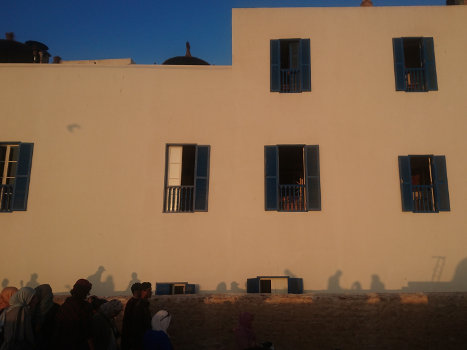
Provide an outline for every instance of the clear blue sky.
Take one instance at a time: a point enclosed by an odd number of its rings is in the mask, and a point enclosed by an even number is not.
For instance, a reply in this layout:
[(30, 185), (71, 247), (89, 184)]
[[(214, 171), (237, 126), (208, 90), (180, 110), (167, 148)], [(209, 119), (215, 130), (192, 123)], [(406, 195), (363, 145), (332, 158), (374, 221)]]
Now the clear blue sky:
[[(52, 56), (58, 55), (67, 60), (115, 58), (132, 58), (139, 64), (161, 63), (168, 58), (185, 54), (185, 42), (190, 40), (192, 55), (217, 65), (231, 65), (231, 9), (246, 7), (288, 7), (359, 6), (361, 0), (164, 0), (0, 0), (0, 35), (4, 38), (4, 32), (14, 32), (17, 41), (37, 40), (46, 44)], [(374, 6), (444, 5), (446, 0), (373, 0)]]

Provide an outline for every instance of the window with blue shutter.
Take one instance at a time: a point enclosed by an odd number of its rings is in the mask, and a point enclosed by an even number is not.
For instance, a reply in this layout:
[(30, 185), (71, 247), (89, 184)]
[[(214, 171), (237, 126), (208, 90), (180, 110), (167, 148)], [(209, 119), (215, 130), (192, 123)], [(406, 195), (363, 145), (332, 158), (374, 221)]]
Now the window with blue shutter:
[(27, 207), (28, 194), (32, 160), (33, 148), (33, 143), (0, 143), (0, 212), (25, 211)]
[(209, 171), (210, 146), (200, 146), (193, 144), (169, 144), (166, 149), (166, 172), (165, 181), (164, 212), (168, 213), (181, 212), (208, 211)]
[(393, 38), (393, 43), (394, 65), (396, 91), (417, 92), (438, 90), (433, 38), (409, 38)]
[(320, 172), (319, 167), (319, 149), (318, 145), (309, 146), (301, 145), (271, 145), (265, 147), (265, 211), (284, 211), (291, 212), (317, 210), (321, 210)]
[(278, 39), (270, 41), (270, 92), (293, 93), (297, 93), (305, 91), (311, 91), (310, 47), (310, 39)]
[(444, 211), (449, 211), (450, 209), (446, 164), (445, 156), (421, 155), (411, 155), (407, 156), (399, 156), (399, 167), (402, 211), (410, 211), (418, 213), (426, 213)]

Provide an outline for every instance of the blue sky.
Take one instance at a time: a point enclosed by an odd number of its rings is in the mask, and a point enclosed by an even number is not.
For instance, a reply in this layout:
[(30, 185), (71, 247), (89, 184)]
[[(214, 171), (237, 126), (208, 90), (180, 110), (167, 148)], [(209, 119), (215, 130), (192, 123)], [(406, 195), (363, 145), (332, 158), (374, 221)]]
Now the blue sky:
[[(47, 45), (52, 56), (58, 55), (67, 60), (117, 58), (131, 57), (139, 64), (162, 63), (165, 59), (185, 54), (185, 41), (190, 41), (192, 54), (216, 65), (231, 65), (231, 9), (245, 7), (294, 7), (301, 6), (310, 7), (359, 6), (361, 0), (170, 0), (46, 0), (39, 1), (29, 0), (0, 0), (0, 35), (4, 36), (4, 32), (14, 32), (17, 41), (35, 40), (43, 42)], [(374, 6), (444, 5), (446, 0), (373, 0)]]

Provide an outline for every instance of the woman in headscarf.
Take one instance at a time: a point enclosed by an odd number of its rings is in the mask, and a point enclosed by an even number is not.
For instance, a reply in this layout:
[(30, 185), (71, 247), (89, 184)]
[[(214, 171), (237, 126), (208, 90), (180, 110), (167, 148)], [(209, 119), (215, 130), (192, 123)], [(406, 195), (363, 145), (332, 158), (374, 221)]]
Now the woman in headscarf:
[(112, 301), (106, 302), (100, 306), (98, 312), (93, 317), (92, 324), (94, 347), (95, 350), (118, 350), (117, 341), (118, 337), (120, 336), (114, 319), (123, 310), (123, 305), (118, 299), (113, 299)]
[(167, 334), (167, 330), (171, 321), (171, 317), (169, 313), (165, 310), (159, 310), (153, 317), (151, 323), (152, 330), (149, 330), (145, 333), (143, 342), (144, 346), (144, 350), (173, 350), (172, 345), (170, 340)]
[(36, 306), (33, 318), (33, 326), (35, 334), (36, 344), (36, 348), (39, 350), (43, 350), (50, 349), (53, 333), (55, 326), (55, 318), (60, 306), (53, 302), (53, 295), (52, 290), (49, 284), (42, 284), (35, 288), (36, 294), (38, 301), (38, 305)]
[(79, 279), (74, 285), (71, 291), (71, 297), (67, 298), (58, 311), (56, 319), (56, 331), (54, 334), (54, 344), (56, 349), (79, 350), (87, 350), (92, 348), (92, 337), (91, 330), (92, 310), (91, 305), (85, 300), (93, 286), (87, 279)]
[(13, 350), (34, 349), (34, 338), (32, 326), (32, 317), (31, 308), (33, 308), (36, 302), (35, 293), (34, 289), (27, 287), (23, 287), (10, 298), (10, 306), (4, 311), (0, 317), (0, 324), (3, 324), (3, 336), (4, 340), (0, 350)]
[(10, 298), (19, 290), (15, 287), (7, 287), (3, 289), (0, 295), (0, 313), (6, 308), (10, 306), (10, 302), (9, 304)]

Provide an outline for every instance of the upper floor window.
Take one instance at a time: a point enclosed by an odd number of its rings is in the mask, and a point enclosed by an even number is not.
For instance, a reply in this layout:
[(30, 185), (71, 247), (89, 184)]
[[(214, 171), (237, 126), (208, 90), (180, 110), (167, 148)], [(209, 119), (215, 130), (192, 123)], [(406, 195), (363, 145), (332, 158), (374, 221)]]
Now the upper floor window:
[(433, 38), (393, 38), (393, 47), (395, 75), (396, 91), (402, 91), (412, 92), (423, 91), (438, 90)]
[(290, 211), (298, 211), (321, 210), (320, 178), (319, 161), (319, 145), (310, 146), (302, 145), (275, 145), (273, 146), (265, 146), (265, 210)]
[(210, 146), (200, 146), (193, 144), (186, 144), (184, 145), (167, 145), (166, 154), (166, 174), (164, 204), (164, 212), (183, 212), (208, 211), (209, 167)]
[(4, 143), (0, 142), (0, 212), (9, 212), (27, 209), (27, 203), (29, 184), (33, 147), (33, 143)]
[(421, 155), (411, 155), (409, 156), (399, 156), (399, 166), (402, 206), (402, 211), (425, 212), (449, 211), (450, 207), (445, 156)]
[(270, 92), (295, 93), (306, 91), (311, 91), (310, 55), (310, 39), (279, 39), (270, 41)]

